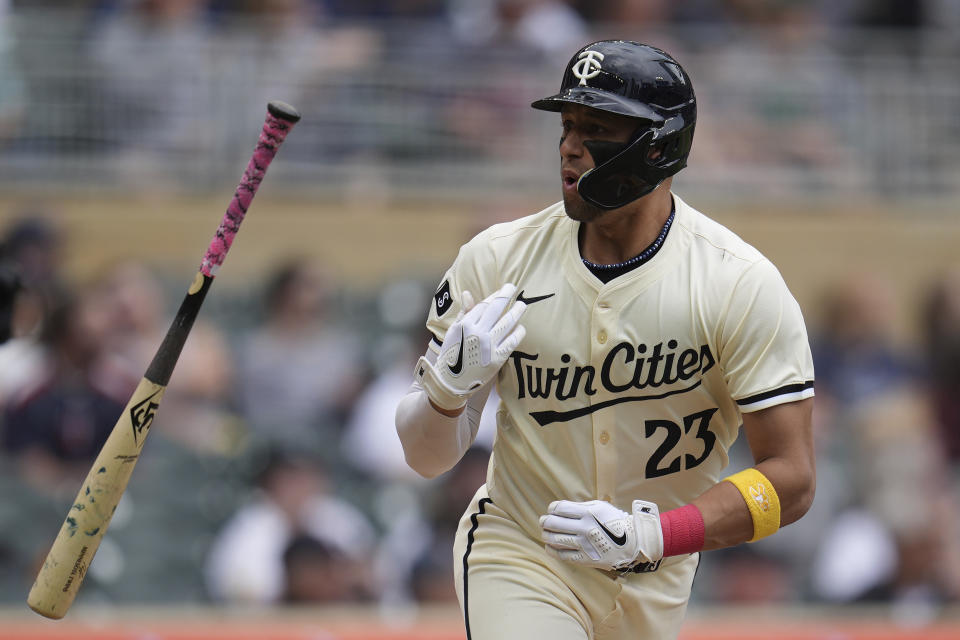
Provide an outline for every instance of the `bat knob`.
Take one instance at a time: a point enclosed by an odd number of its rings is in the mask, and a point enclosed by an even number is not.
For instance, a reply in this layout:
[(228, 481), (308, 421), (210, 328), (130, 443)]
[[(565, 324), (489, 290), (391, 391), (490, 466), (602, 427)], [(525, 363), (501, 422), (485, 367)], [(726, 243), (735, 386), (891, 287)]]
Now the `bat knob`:
[(289, 104), (275, 100), (268, 103), (268, 112), (275, 117), (292, 123), (296, 123), (301, 119), (301, 115), (298, 110)]

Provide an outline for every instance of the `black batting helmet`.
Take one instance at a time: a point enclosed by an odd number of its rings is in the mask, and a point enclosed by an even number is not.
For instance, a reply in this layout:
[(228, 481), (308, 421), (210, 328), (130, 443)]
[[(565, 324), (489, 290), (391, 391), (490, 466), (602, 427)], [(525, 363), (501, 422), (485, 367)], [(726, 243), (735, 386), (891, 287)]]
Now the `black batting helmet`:
[(602, 209), (615, 209), (649, 193), (667, 178), (684, 168), (690, 151), (696, 120), (696, 101), (690, 77), (674, 58), (660, 49), (633, 41), (603, 40), (584, 46), (568, 62), (559, 93), (531, 103), (537, 109), (559, 112), (565, 103), (579, 104), (604, 111), (636, 118), (639, 124), (635, 136), (626, 144), (598, 141), (583, 142), (595, 161), (595, 167), (581, 175), (577, 189), (583, 199)]

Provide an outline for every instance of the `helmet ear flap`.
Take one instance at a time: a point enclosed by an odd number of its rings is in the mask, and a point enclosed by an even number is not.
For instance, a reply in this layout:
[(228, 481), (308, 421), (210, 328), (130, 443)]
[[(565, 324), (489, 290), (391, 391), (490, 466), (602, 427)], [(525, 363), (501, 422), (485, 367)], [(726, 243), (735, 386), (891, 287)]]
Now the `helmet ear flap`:
[(655, 138), (654, 130), (646, 129), (633, 141), (627, 144), (595, 141), (585, 141), (584, 145), (594, 158), (595, 167), (582, 174), (577, 185), (578, 192), (583, 199), (597, 207), (606, 210), (619, 208), (653, 191), (666, 176), (651, 184), (646, 175), (642, 176), (635, 168), (647, 164), (645, 157), (649, 152), (651, 143)]
[(692, 140), (694, 124), (685, 122), (683, 117), (677, 116), (664, 121), (663, 126), (640, 129), (639, 135), (631, 142), (627, 144), (585, 140), (584, 145), (593, 157), (596, 166), (582, 175), (577, 186), (578, 192), (584, 200), (602, 209), (616, 209), (650, 193), (668, 177), (673, 175), (686, 166), (686, 159)]

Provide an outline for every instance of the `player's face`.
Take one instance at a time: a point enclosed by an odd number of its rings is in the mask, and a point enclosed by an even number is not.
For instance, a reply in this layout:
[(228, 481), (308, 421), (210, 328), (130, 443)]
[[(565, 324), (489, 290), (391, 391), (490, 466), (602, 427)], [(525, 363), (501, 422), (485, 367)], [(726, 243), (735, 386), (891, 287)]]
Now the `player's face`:
[(606, 211), (588, 203), (582, 199), (577, 190), (577, 181), (582, 174), (595, 166), (594, 160), (583, 143), (586, 140), (594, 140), (627, 143), (632, 137), (637, 125), (634, 119), (579, 105), (565, 105), (561, 111), (562, 131), (559, 148), (561, 159), (561, 175), (564, 205), (568, 216), (582, 222), (588, 222), (602, 216)]

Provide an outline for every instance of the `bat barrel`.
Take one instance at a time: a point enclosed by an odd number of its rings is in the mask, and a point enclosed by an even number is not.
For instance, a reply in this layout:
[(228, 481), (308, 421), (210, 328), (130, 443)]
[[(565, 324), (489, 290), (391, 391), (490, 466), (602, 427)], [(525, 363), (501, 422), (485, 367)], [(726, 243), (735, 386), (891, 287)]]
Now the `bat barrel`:
[(129, 480), (164, 392), (165, 386), (142, 379), (94, 462), (75, 499), (28, 595), (28, 605), (36, 612), (48, 618), (58, 619), (63, 617), (73, 601)]

